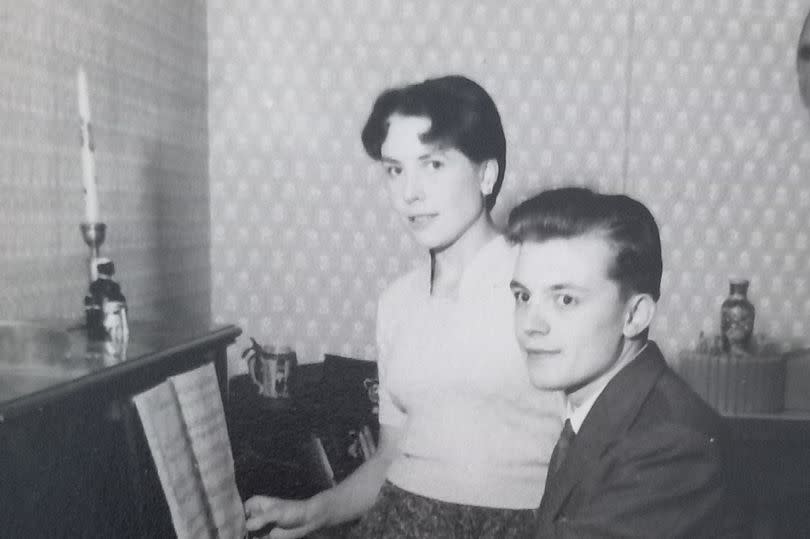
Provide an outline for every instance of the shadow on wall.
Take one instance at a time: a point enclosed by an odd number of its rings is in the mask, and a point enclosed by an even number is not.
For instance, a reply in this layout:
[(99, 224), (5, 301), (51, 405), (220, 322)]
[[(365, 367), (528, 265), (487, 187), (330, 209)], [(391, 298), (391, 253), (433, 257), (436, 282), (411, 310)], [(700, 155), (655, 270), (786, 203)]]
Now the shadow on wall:
[[(191, 321), (210, 321), (211, 308), (210, 233), (210, 219), (207, 178), (190, 178), (177, 171), (188, 167), (171, 166), (180, 157), (174, 157), (169, 146), (162, 141), (149, 141), (152, 145), (149, 160), (142, 172), (143, 181), (150, 186), (150, 207), (148, 211), (149, 245), (146, 264), (153, 269), (153, 277), (145, 286), (149, 299), (148, 304), (158, 319), (176, 322)], [(190, 184), (196, 184), (200, 189), (191, 189)]]

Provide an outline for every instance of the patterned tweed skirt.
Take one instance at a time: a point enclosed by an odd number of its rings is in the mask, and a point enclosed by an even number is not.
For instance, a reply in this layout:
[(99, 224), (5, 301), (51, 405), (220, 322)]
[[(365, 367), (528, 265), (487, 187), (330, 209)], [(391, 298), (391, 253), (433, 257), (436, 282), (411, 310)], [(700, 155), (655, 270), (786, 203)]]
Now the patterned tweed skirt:
[(350, 539), (524, 539), (534, 537), (535, 510), (500, 509), (449, 503), (417, 495), (404, 490), (386, 481), (381, 490), (375, 504), (350, 533)]

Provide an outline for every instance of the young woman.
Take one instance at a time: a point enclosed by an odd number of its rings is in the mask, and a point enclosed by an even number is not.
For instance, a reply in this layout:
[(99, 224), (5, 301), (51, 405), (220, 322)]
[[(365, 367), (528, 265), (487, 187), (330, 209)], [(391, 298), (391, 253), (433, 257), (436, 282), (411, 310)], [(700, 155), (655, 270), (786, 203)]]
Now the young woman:
[(269, 538), (298, 538), (313, 530), (364, 516), (352, 535), (373, 538), (417, 538), (528, 537), (533, 527), (534, 513), (542, 496), (548, 459), (561, 427), (562, 397), (532, 388), (512, 327), (513, 300), (509, 287), (516, 252), (496, 230), (490, 215), (504, 177), (506, 146), (500, 116), (490, 96), (478, 84), (462, 76), (448, 76), (386, 91), (378, 97), (361, 136), (367, 153), (382, 164), (392, 205), (417, 242), (430, 253), (425, 262), (393, 283), (381, 296), (377, 317), (378, 365), (380, 380), (380, 443), (377, 453), (340, 484), (303, 502), (256, 496), (245, 503), (249, 529), (256, 530), (273, 523)]

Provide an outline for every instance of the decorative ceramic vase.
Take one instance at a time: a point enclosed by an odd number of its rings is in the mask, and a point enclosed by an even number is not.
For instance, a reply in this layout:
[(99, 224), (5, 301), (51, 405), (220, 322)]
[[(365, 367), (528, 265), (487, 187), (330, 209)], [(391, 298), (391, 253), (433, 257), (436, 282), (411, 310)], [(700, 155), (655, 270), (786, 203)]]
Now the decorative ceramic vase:
[(745, 279), (730, 279), (729, 295), (723, 302), (721, 308), (721, 331), (724, 352), (748, 354), (750, 350), (750, 344), (754, 326), (755, 314), (755, 309), (752, 303), (748, 300), (747, 296), (749, 281)]

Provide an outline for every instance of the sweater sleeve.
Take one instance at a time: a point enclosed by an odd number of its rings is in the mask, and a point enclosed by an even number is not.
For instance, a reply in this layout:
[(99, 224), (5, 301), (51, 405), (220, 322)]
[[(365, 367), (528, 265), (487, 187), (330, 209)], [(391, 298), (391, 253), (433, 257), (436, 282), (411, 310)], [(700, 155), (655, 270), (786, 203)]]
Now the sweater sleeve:
[(396, 427), (400, 427), (404, 424), (406, 417), (405, 413), (395, 404), (391, 394), (388, 376), (388, 367), (390, 359), (390, 352), (393, 338), (392, 333), (393, 321), (390, 317), (388, 306), (390, 299), (388, 295), (384, 293), (378, 303), (376, 327), (377, 361), (379, 381), (378, 395), (379, 399), (379, 420), (381, 424)]

